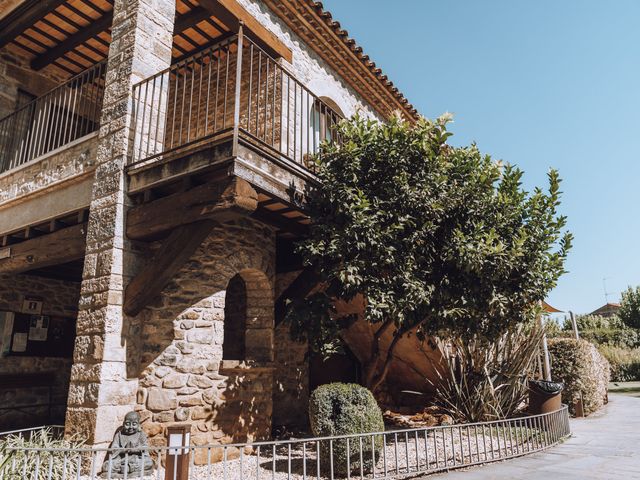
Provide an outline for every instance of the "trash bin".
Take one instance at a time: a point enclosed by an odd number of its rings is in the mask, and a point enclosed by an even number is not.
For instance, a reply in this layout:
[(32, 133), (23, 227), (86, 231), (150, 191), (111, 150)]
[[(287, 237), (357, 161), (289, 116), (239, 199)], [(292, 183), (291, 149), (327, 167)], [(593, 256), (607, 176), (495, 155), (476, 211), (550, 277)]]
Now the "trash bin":
[(561, 393), (564, 387), (563, 383), (554, 382), (542, 380), (529, 380), (528, 384), (529, 388), (529, 413), (534, 415), (548, 413), (556, 411), (561, 408)]

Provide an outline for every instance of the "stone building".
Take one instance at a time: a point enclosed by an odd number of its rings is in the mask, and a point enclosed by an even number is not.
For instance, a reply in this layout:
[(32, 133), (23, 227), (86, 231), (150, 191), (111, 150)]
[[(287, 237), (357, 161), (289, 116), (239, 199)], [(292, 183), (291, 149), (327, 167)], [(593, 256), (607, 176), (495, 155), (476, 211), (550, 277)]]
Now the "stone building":
[(166, 425), (189, 422), (194, 445), (270, 437), (272, 425), (304, 422), (310, 375), (305, 346), (292, 342), (277, 318), (284, 291), (294, 292), (301, 268), (293, 252), (293, 242), (308, 229), (304, 208), (304, 191), (315, 180), (309, 160), (321, 140), (331, 139), (331, 127), (339, 118), (357, 113), (383, 120), (395, 112), (415, 120), (419, 114), (322, 6), (310, 0), (2, 0), (0, 4), (0, 264), (0, 430), (32, 424), (64, 422), (67, 433), (79, 433), (93, 445), (104, 446), (128, 410), (139, 410), (152, 443), (163, 444)]

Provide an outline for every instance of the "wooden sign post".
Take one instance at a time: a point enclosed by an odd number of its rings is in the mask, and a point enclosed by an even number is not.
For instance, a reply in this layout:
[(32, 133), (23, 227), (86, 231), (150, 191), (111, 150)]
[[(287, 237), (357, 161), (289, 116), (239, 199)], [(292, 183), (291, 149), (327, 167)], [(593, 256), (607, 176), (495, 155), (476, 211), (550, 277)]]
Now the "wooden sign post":
[(189, 466), (190, 448), (189, 450), (191, 425), (189, 424), (171, 426), (167, 428), (167, 443), (168, 447), (183, 447), (181, 448), (168, 448), (167, 453), (165, 472), (165, 480), (188, 480), (189, 474)]

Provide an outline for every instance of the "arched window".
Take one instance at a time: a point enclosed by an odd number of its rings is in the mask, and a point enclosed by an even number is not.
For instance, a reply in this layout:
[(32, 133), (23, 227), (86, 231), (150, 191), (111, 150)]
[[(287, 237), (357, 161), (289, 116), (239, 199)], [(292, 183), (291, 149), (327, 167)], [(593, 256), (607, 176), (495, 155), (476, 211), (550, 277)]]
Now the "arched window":
[(320, 97), (314, 101), (310, 113), (309, 123), (313, 144), (313, 152), (317, 151), (322, 141), (333, 141), (335, 136), (333, 129), (340, 119), (345, 117), (336, 103), (327, 97)]
[(224, 313), (224, 327), (223, 360), (245, 360), (246, 350), (247, 298), (246, 283), (238, 273), (230, 280), (226, 291)]

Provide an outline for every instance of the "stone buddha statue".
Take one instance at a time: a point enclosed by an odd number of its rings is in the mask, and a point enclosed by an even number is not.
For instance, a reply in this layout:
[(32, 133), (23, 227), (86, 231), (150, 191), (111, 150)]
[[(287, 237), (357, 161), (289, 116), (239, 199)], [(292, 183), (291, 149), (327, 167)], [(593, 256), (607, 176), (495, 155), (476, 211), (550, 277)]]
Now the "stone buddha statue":
[(147, 474), (153, 472), (153, 461), (148, 450), (148, 440), (146, 434), (141, 430), (140, 423), (140, 415), (136, 412), (129, 412), (125, 417), (123, 425), (117, 429), (102, 467), (102, 473), (107, 474), (110, 472), (112, 477), (122, 477), (125, 473), (129, 476), (142, 473)]

